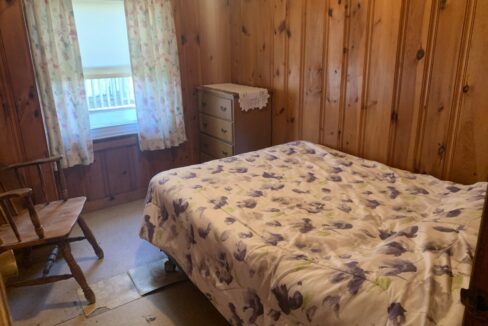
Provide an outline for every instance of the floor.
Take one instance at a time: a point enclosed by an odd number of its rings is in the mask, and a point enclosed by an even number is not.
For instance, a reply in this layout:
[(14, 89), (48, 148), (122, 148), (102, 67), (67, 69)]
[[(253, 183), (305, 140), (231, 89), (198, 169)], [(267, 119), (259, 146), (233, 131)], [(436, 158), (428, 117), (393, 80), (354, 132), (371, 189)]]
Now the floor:
[[(82, 314), (81, 306), (76, 293), (78, 286), (73, 279), (51, 284), (9, 290), (7, 295), (15, 325), (34, 325), (38, 326), (63, 325), (200, 325), (227, 325), (226, 321), (203, 295), (191, 282), (187, 281), (173, 285), (104, 313), (88, 318)], [(148, 243), (139, 239), (138, 234), (144, 201), (137, 201), (83, 215), (105, 252), (105, 259), (98, 261), (89, 244), (85, 241), (72, 244), (72, 251), (90, 284), (126, 272), (133, 267), (164, 258), (160, 251)], [(29, 269), (22, 272), (22, 278), (39, 274), (44, 266), (45, 260), (49, 252), (45, 250), (36, 252), (32, 257), (33, 263)], [(69, 272), (63, 260), (58, 260), (51, 270), (51, 274)], [(81, 234), (80, 229), (75, 229), (73, 234)]]

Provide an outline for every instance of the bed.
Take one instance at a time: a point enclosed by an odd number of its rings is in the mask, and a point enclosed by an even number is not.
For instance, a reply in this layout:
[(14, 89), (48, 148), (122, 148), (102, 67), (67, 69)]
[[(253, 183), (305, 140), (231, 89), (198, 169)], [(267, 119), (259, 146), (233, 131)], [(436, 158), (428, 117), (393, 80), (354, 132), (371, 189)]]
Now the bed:
[(439, 180), (431, 176), (415, 174), (349, 155), (312, 143), (299, 141), (197, 165), (166, 171), (155, 176), (150, 182), (140, 236), (173, 257), (192, 281), (232, 324), (289, 325), (313, 324), (318, 325), (457, 325), (461, 323), (464, 309), (460, 301), (460, 289), (468, 286), (486, 190), (486, 182), (467, 186)]

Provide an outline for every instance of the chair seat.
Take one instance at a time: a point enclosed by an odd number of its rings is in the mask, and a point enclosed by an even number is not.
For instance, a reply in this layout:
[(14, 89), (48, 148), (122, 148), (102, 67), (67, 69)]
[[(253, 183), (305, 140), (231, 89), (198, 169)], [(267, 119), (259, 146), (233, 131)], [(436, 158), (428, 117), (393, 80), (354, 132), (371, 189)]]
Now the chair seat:
[(79, 197), (75, 198), (71, 198), (66, 201), (55, 201), (48, 204), (41, 204), (34, 206), (39, 217), (40, 222), (44, 230), (44, 238), (40, 240), (36, 233), (27, 210), (21, 212), (15, 217), (15, 221), (21, 236), (21, 242), (18, 241), (12, 229), (8, 224), (0, 226), (0, 238), (3, 242), (0, 246), (0, 251), (15, 249), (42, 244), (49, 240), (58, 239), (68, 236), (81, 213), (86, 201), (86, 197)]

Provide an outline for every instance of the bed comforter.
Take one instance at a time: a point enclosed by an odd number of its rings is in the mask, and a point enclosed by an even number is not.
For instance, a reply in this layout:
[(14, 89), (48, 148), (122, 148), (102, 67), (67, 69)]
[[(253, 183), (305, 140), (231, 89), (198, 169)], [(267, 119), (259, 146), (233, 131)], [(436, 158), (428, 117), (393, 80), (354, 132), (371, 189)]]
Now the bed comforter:
[(466, 186), (392, 168), (307, 142), (293, 142), (258, 151), (161, 173), (152, 178), (147, 195), (141, 237), (173, 256), (193, 282), (232, 324), (289, 325), (460, 325), (464, 308), (460, 302), (460, 288), (468, 286), (487, 183)]

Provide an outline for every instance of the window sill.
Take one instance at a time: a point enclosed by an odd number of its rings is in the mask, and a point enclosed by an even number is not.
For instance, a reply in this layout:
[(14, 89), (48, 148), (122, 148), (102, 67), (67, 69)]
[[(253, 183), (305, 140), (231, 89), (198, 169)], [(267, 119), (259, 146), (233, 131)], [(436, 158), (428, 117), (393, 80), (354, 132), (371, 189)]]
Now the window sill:
[(133, 124), (128, 124), (112, 126), (92, 129), (91, 130), (92, 139), (97, 140), (116, 137), (121, 136), (137, 134), (138, 132), (138, 128), (137, 123), (131, 123)]

